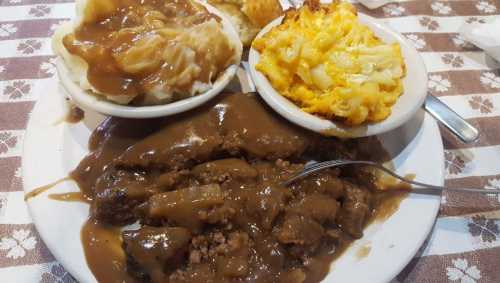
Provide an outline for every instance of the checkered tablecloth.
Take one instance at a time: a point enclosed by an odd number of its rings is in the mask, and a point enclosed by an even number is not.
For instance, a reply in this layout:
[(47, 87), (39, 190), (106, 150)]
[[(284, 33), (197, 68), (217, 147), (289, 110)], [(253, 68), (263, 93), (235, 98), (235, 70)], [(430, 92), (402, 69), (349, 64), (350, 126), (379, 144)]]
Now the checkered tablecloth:
[[(38, 98), (43, 95), (55, 95), (44, 91), (45, 85), (55, 79), (54, 58), (50, 46), (50, 37), (56, 25), (72, 17), (74, 6), (71, 0), (0, 0), (0, 283), (37, 282), (74, 282), (74, 280), (54, 258), (39, 237), (26, 208), (21, 179), (22, 147), (25, 130), (29, 116)], [(429, 72), (429, 92), (437, 96), (481, 131), (481, 138), (473, 144), (464, 144), (442, 129), (446, 160), (446, 185), (454, 187), (471, 187), (500, 188), (500, 65), (480, 50), (464, 41), (457, 32), (464, 22), (482, 22), (500, 15), (500, 0), (454, 0), (444, 1), (416, 0), (412, 1), (399, 1), (371, 11), (359, 6), (360, 11), (378, 18), (400, 32), (420, 51)], [(398, 282), (500, 282), (500, 196), (467, 195), (450, 192), (443, 195), (440, 213), (432, 233), (415, 258), (393, 281)]]

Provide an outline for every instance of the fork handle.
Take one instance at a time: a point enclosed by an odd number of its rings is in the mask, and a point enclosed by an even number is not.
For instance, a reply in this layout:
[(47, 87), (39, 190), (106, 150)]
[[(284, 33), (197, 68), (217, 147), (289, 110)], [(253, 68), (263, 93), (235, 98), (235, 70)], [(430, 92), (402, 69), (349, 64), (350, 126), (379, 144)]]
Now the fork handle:
[(348, 165), (364, 165), (371, 166), (377, 168), (398, 179), (404, 182), (408, 183), (412, 185), (419, 186), (419, 188), (412, 188), (412, 191), (416, 193), (420, 192), (423, 193), (440, 193), (445, 190), (462, 192), (479, 193), (496, 195), (500, 195), (500, 190), (483, 189), (469, 188), (451, 188), (440, 186), (432, 185), (415, 181), (409, 180), (397, 174), (391, 170), (380, 164), (375, 162), (369, 161), (334, 160), (332, 161), (328, 161), (317, 163), (307, 166), (304, 170), (283, 183), (284, 186), (288, 186), (297, 180), (305, 177), (315, 172), (328, 168), (343, 166)]
[(470, 143), (476, 141), (479, 136), (479, 131), (475, 128), (440, 100), (433, 95), (429, 94), (426, 98), (424, 106), (425, 110), (427, 111), (435, 118), (440, 122), (449, 130), (458, 137), (465, 143)]

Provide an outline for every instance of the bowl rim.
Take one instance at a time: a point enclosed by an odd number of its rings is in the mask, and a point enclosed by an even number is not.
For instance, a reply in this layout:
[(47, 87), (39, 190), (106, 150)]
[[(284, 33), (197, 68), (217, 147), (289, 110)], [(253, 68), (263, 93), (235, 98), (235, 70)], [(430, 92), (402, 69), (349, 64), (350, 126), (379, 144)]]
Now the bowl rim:
[(236, 49), (236, 61), (225, 69), (213, 83), (207, 91), (200, 93), (188, 98), (165, 104), (149, 106), (139, 106), (121, 105), (110, 101), (98, 94), (94, 94), (89, 90), (82, 89), (77, 81), (75, 81), (61, 56), (57, 56), (56, 61), (56, 68), (60, 82), (66, 92), (76, 104), (85, 110), (93, 110), (99, 113), (117, 117), (138, 119), (145, 118), (153, 118), (173, 115), (190, 110), (210, 100), (222, 92), (235, 76), (242, 58), (242, 44), (238, 34), (235, 28), (227, 17), (219, 10), (213, 6), (203, 1), (198, 0), (196, 1), (206, 7), (209, 12), (214, 14), (221, 18), (221, 22), (229, 37), (233, 39)]
[(208, 91), (194, 96), (167, 104), (151, 106), (134, 106), (122, 105), (114, 103), (82, 89), (78, 84), (71, 79), (69, 71), (59, 56), (56, 60), (56, 67), (60, 83), (74, 102), (85, 110), (91, 109), (99, 113), (117, 117), (138, 119), (143, 118), (153, 118), (172, 115), (187, 111), (204, 103), (221, 93), (230, 82), (236, 73), (238, 66), (234, 65), (229, 66)]
[[(272, 86), (269, 81), (261, 72), (257, 71), (255, 67), (260, 58), (259, 52), (252, 47), (249, 53), (250, 74), (257, 89), (259, 94), (268, 105), (288, 120), (302, 127), (327, 136), (334, 136), (344, 138), (355, 138), (375, 135), (390, 131), (400, 126), (413, 117), (423, 104), (427, 95), (427, 82), (428, 84), (427, 71), (424, 62), (421, 56), (414, 46), (405, 39), (404, 36), (372, 17), (362, 13), (358, 13), (358, 17), (360, 22), (370, 27), (379, 38), (381, 33), (392, 41), (399, 43), (403, 52), (408, 53), (403, 56), (407, 70), (405, 78), (403, 78), (403, 83), (405, 88), (403, 93), (395, 104), (390, 108), (393, 110), (399, 105), (403, 96), (409, 92), (405, 81), (409, 80), (409, 65), (415, 73), (416, 78), (410, 78), (413, 80), (417, 79), (420, 82), (411, 89), (413, 99), (410, 107), (400, 110), (395, 117), (394, 110), (389, 117), (382, 121), (363, 124), (356, 126), (348, 126), (339, 121), (330, 120), (302, 111), (299, 107), (276, 91)], [(285, 16), (281, 16), (270, 23), (260, 31), (256, 38), (260, 38), (274, 27), (280, 25)]]

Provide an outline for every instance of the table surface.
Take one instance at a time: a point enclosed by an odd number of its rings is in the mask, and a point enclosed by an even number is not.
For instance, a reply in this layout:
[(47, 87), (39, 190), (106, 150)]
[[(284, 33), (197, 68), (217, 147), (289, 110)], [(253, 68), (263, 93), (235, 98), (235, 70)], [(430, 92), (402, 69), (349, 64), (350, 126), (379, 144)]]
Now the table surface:
[[(44, 85), (55, 82), (54, 56), (50, 46), (50, 37), (58, 24), (69, 19), (73, 15), (74, 5), (71, 0), (0, 0), (0, 282), (76, 282), (53, 257), (40, 238), (27, 211), (21, 180), (21, 159), (23, 138), (30, 113), (40, 95), (52, 95), (44, 92)], [(371, 11), (360, 6), (359, 10), (380, 19), (403, 34), (420, 51), (429, 72), (429, 93), (438, 97), (480, 130), (481, 138), (473, 144), (463, 144), (442, 128), (446, 162), (446, 185), (452, 187), (480, 187), (500, 189), (500, 89), (500, 65), (480, 50), (464, 41), (457, 32), (463, 23), (482, 22), (500, 15), (500, 0), (456, 0), (442, 1), (417, 0), (413, 1), (399, 1)], [(398, 282), (500, 282), (500, 196), (475, 195), (446, 192), (442, 198), (442, 206), (433, 231), (414, 259), (393, 281)]]

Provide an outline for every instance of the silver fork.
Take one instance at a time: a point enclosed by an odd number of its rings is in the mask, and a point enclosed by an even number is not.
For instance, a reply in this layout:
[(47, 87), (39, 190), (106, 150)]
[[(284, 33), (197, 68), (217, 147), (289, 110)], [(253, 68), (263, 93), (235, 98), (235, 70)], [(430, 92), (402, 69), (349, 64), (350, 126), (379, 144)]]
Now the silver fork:
[(404, 182), (412, 185), (419, 186), (419, 188), (412, 188), (413, 192), (429, 193), (440, 194), (444, 190), (478, 193), (492, 194), (496, 195), (500, 194), (500, 190), (481, 189), (469, 188), (450, 188), (422, 183), (420, 182), (409, 180), (395, 173), (381, 164), (375, 162), (369, 161), (338, 160), (332, 160), (323, 162), (315, 163), (306, 167), (306, 168), (286, 181), (282, 183), (284, 186), (288, 186), (296, 181), (316, 172), (328, 168), (338, 167), (348, 165), (362, 165), (374, 167), (385, 172), (390, 175)]

